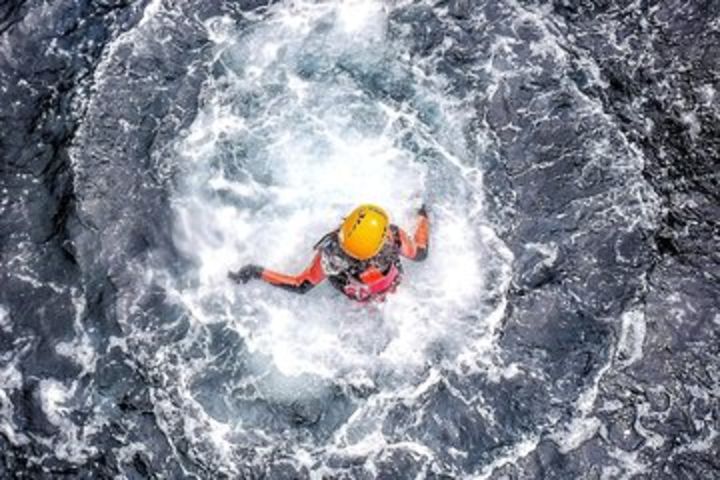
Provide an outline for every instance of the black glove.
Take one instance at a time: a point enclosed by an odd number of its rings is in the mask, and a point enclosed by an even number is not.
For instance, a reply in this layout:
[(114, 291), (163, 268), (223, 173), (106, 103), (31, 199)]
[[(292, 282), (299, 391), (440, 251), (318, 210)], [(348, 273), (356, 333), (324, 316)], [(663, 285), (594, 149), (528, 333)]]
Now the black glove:
[(257, 265), (249, 264), (244, 266), (235, 272), (228, 272), (228, 277), (232, 280), (237, 283), (241, 283), (245, 284), (250, 280), (256, 278), (260, 278), (262, 274), (263, 268)]
[(428, 217), (428, 208), (426, 204), (424, 203), (423, 203), (417, 212), (418, 214), (423, 216)]

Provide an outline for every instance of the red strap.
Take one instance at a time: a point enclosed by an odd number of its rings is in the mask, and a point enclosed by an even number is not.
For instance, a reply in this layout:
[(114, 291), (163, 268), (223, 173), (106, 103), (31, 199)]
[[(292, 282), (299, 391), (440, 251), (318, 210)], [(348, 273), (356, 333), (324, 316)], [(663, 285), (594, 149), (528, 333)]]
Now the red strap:
[(396, 265), (393, 264), (387, 274), (386, 274), (380, 278), (368, 283), (352, 282), (345, 286), (345, 293), (350, 296), (359, 300), (366, 300), (372, 296), (384, 293), (391, 289), (395, 283), (400, 273)]

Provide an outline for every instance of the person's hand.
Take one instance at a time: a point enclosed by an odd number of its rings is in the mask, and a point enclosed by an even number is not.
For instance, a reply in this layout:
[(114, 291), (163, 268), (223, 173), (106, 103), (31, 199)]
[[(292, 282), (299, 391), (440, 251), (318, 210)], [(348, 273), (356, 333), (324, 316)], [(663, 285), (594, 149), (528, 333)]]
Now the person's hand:
[(235, 282), (245, 284), (250, 280), (256, 278), (260, 278), (262, 274), (263, 268), (257, 265), (249, 264), (244, 266), (235, 272), (228, 272), (228, 277)]
[(423, 216), (428, 217), (428, 210), (429, 210), (426, 204), (424, 203), (423, 203), (417, 212), (418, 214)]

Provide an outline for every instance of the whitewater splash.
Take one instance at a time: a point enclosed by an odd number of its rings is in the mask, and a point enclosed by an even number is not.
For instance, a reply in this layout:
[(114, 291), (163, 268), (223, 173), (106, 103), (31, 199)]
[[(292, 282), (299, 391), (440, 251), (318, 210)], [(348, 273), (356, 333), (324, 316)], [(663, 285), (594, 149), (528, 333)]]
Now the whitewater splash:
[[(716, 236), (711, 221), (718, 216), (712, 161), (717, 145), (714, 47), (717, 12), (703, 4), (664, 5), (501, 2), (240, 2), (179, 0), (120, 3), (59, 1), (0, 5), (0, 109), (8, 127), (1, 130), (0, 247), (0, 476), (148, 477), (251, 478), (628, 478), (633, 476), (714, 478), (718, 437), (712, 402), (717, 364)], [(431, 257), (423, 263), (406, 262), (407, 275), (399, 290), (384, 303), (357, 306), (324, 284), (303, 297), (256, 283), (231, 285), (225, 273), (250, 262), (294, 273), (306, 265), (314, 243), (357, 203), (381, 202), (399, 225), (412, 230), (415, 210), (424, 201), (432, 207)]]
[[(340, 431), (329, 425), (325, 437), (346, 448), (368, 442), (382, 449), (380, 426), (390, 407), (436, 383), (435, 367), (498, 369), (492, 343), (502, 315), (512, 256), (485, 221), (482, 176), (467, 140), (469, 113), (461, 101), (447, 96), (441, 79), (429, 77), (401, 44), (387, 41), (387, 12), (380, 1), (343, 4), (301, 4), (273, 9), (262, 22), (238, 31), (228, 18), (214, 18), (205, 24), (214, 43), (213, 77), (204, 87), (199, 115), (177, 146), (177, 188), (174, 202), (176, 244), (194, 264), (180, 281), (167, 279), (167, 288), (198, 324), (222, 324), (236, 333), (247, 350), (245, 376), (238, 380), (227, 375), (225, 404), (241, 405), (259, 394), (265, 403), (307, 401), (324, 397), (335, 387), (350, 392), (348, 418)], [(313, 245), (358, 203), (378, 203), (389, 211), (394, 222), (411, 232), (418, 206), (426, 201), (431, 207), (431, 246), (428, 261), (417, 264), (406, 262), (405, 282), (384, 303), (357, 305), (324, 283), (303, 297), (256, 282), (239, 287), (227, 280), (227, 272), (250, 262), (295, 274), (311, 261)], [(227, 432), (252, 428), (287, 436), (291, 425), (277, 427), (278, 420), (266, 423), (241, 408), (230, 408), (224, 426)], [(183, 374), (191, 385), (218, 367), (211, 357)], [(210, 413), (218, 406), (197, 397), (200, 407)], [(248, 397), (238, 394), (239, 388), (252, 391)]]

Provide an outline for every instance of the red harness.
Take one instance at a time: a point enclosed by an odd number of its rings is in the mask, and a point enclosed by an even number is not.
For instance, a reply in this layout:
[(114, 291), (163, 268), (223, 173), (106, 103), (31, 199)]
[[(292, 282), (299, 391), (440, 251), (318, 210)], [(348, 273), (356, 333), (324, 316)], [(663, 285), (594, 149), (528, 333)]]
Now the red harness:
[(377, 270), (371, 271), (367, 271), (360, 275), (362, 282), (357, 281), (353, 281), (347, 284), (344, 288), (344, 293), (350, 297), (360, 301), (364, 301), (389, 291), (395, 286), (399, 278), (400, 272), (396, 265), (393, 264), (388, 272), (384, 275), (380, 274)]

